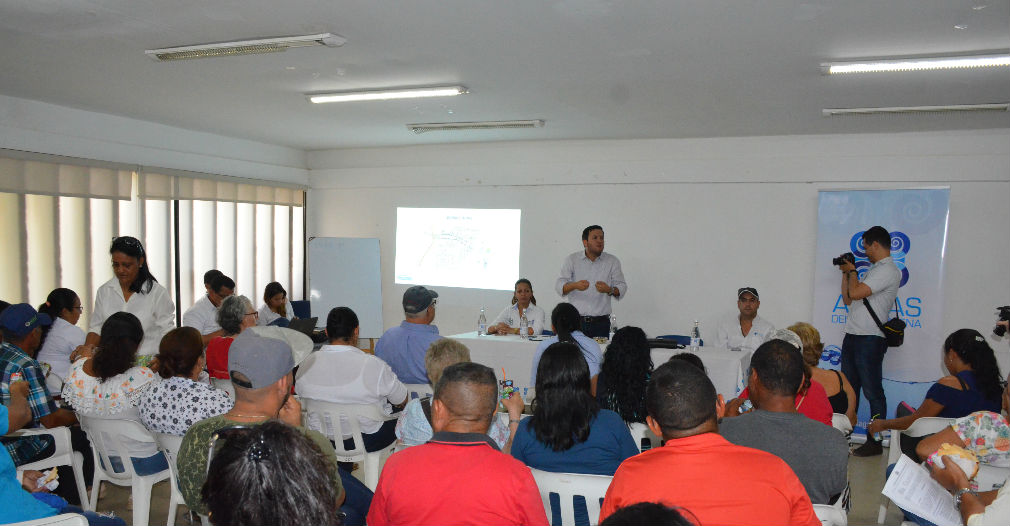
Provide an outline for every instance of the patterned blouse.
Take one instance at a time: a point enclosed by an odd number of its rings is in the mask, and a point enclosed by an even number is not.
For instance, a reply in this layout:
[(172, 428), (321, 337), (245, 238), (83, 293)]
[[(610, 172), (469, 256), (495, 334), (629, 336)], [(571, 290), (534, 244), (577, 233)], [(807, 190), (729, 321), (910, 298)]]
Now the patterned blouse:
[(157, 383), (158, 378), (149, 368), (140, 366), (130, 368), (125, 372), (103, 381), (84, 372), (83, 367), (88, 359), (82, 357), (72, 365), (71, 370), (65, 381), (62, 394), (64, 402), (68, 403), (78, 412), (88, 416), (110, 417), (137, 406), (147, 389)]
[(177, 376), (162, 381), (147, 391), (140, 404), (140, 413), (143, 424), (152, 432), (184, 436), (190, 427), (196, 422), (228, 412), (232, 407), (234, 402), (226, 392), (203, 383), (187, 378)]
[(981, 411), (956, 420), (952, 427), (968, 448), (976, 454), (980, 462), (1001, 467), (1010, 467), (1010, 425), (1007, 418), (998, 413)]

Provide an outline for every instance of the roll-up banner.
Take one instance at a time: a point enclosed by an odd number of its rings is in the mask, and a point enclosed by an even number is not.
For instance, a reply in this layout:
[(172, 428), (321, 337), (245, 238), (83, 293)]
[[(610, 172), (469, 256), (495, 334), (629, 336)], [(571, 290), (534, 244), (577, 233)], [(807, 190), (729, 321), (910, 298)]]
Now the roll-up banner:
[[(921, 403), (928, 388), (942, 375), (942, 341), (943, 273), (948, 225), (949, 187), (925, 189), (820, 191), (819, 196), (813, 324), (820, 331), (824, 346), (820, 366), (839, 370), (842, 339), (849, 309), (843, 302), (840, 289), (842, 275), (830, 260), (846, 252), (854, 253), (860, 280), (871, 265), (863, 249), (861, 237), (864, 231), (875, 225), (883, 226), (891, 235), (891, 256), (902, 275), (896, 304), (885, 316), (878, 312), (882, 322), (896, 316), (907, 322), (904, 345), (888, 349), (883, 364), (883, 382), (888, 408), (886, 418), (892, 418), (897, 405), (904, 401), (915, 407)], [(865, 398), (858, 393), (860, 400), (856, 433), (863, 433), (870, 416)]]

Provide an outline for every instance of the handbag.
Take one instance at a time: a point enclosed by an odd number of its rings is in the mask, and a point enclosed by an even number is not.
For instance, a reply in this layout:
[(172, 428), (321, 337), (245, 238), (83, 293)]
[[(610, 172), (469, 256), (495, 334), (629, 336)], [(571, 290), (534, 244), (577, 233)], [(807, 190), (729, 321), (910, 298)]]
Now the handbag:
[[(862, 301), (866, 308), (878, 327), (883, 333), (888, 347), (897, 347), (903, 345), (904, 333), (906, 323), (897, 317), (893, 318), (882, 324), (880, 320), (865, 297)], [(896, 312), (898, 308), (897, 300), (895, 298)]]

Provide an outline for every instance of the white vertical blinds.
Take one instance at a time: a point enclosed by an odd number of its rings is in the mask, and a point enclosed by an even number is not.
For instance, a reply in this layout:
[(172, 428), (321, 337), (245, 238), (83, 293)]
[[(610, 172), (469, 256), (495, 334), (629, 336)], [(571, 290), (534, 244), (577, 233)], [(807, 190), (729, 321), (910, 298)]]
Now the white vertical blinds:
[(304, 206), (304, 188), (295, 186), (287, 186), (280, 183), (262, 184), (254, 180), (205, 174), (199, 176), (187, 175), (192, 172), (141, 170), (141, 178), (140, 197), (144, 199), (221, 201), (293, 206)]
[(0, 150), (0, 192), (40, 195), (116, 199), (130, 199), (134, 169), (115, 165), (101, 166), (76, 165), (44, 160), (30, 159), (7, 150)]
[[(262, 302), (263, 288), (268, 281), (279, 281), (293, 300), (303, 298), (304, 260), (304, 188), (288, 185), (272, 186), (248, 179), (144, 168), (0, 149), (0, 225), (0, 245), (0, 299), (13, 303), (26, 301), (38, 307), (53, 288), (66, 287), (78, 293), (85, 311), (78, 325), (87, 328), (95, 290), (112, 276), (108, 251), (113, 236), (132, 235), (144, 242), (152, 272), (183, 311), (204, 294), (203, 272), (215, 267), (237, 281), (236, 292), (248, 296), (257, 307)], [(180, 280), (180, 297), (176, 297), (175, 278)], [(179, 265), (174, 254), (179, 250)]]

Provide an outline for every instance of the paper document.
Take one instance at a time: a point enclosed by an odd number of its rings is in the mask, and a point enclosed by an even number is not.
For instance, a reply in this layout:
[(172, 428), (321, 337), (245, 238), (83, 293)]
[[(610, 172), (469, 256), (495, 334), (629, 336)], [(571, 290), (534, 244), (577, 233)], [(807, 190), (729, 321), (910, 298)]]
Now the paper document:
[(952, 495), (931, 477), (928, 469), (917, 464), (907, 456), (902, 455), (884, 486), (881, 493), (902, 509), (919, 516), (939, 526), (962, 526), (961, 516), (954, 506)]

